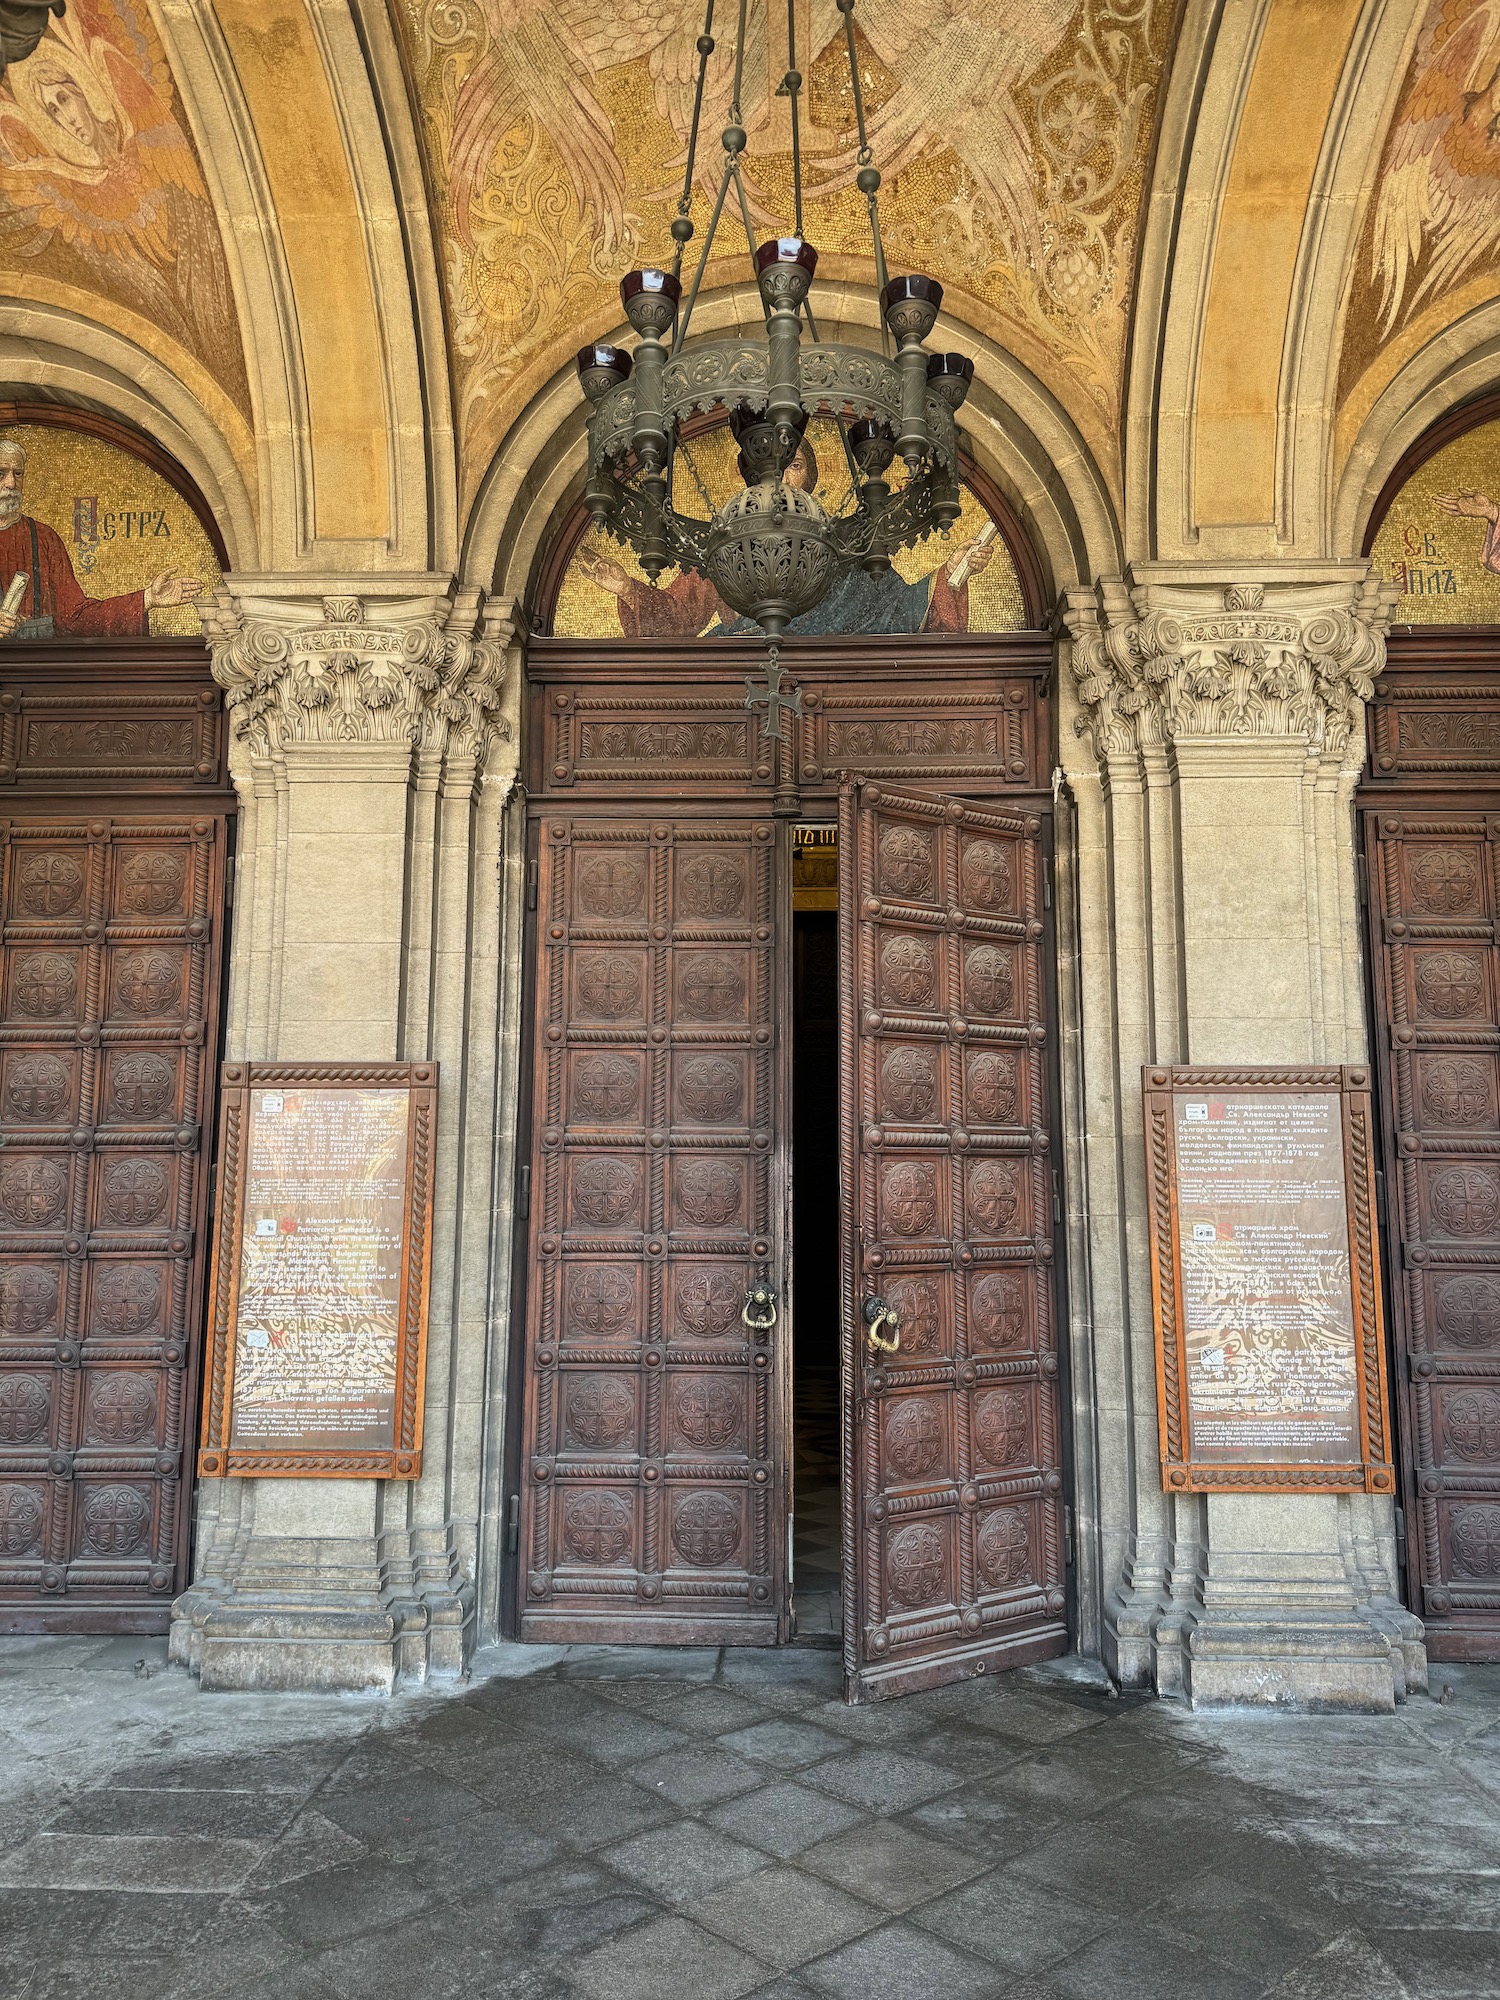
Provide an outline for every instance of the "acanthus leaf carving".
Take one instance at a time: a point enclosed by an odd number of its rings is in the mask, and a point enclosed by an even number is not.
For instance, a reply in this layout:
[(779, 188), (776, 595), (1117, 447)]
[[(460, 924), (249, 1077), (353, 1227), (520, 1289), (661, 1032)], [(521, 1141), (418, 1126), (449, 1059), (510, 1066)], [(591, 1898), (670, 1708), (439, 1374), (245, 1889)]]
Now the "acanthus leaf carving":
[(1369, 575), (1362, 581), (1308, 586), (1175, 584), (1102, 582), (1096, 590), (1071, 592), (1063, 616), (1072, 637), (1072, 670), (1080, 705), (1077, 730), (1091, 734), (1100, 756), (1171, 743), (1183, 737), (1302, 737), (1311, 753), (1340, 757), (1359, 739), (1361, 711), (1383, 666), (1391, 602), (1389, 587)]
[(202, 613), (215, 678), (224, 689), (232, 727), (255, 751), (268, 755), (294, 744), (371, 742), (409, 745), (414, 749), (483, 759), (493, 741), (508, 739), (511, 729), (498, 713), (508, 671), (509, 622), (487, 612), (482, 602), (436, 596), (376, 607), (353, 595), (324, 595), (314, 607), (304, 598), (281, 600), (242, 596), (226, 584)]

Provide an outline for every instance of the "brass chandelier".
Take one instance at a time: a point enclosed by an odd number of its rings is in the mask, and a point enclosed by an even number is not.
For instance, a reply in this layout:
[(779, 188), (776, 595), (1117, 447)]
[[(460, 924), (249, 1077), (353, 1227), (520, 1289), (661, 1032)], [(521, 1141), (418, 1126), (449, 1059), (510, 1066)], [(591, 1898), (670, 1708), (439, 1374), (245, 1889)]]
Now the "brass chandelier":
[[(820, 603), (836, 580), (859, 568), (874, 574), (890, 567), (892, 553), (951, 527), (960, 512), (955, 414), (969, 391), (974, 364), (964, 355), (926, 350), (942, 297), (941, 284), (922, 275), (888, 277), (877, 202), (881, 181), (868, 141), (854, 30), (855, 0), (839, 0), (859, 144), (856, 186), (865, 197), (883, 321), (880, 350), (819, 340), (809, 294), (818, 254), (803, 234), (803, 188), (794, 0), (787, 0), (787, 67), (779, 93), (789, 98), (793, 173), (792, 233), (757, 243), (741, 164), (748, 144), (740, 109), (748, 0), (739, 0), (732, 94), (716, 198), (684, 302), (682, 265), (695, 229), (690, 213), (706, 78), (713, 53), (715, 0), (707, 0), (683, 185), (670, 231), (675, 248), (669, 265), (632, 270), (619, 286), (624, 311), (638, 337), (634, 351), (596, 342), (578, 353), (579, 380), (591, 405), (586, 503), (595, 525), (630, 546), (652, 583), (672, 564), (699, 570), (732, 609), (758, 624), (769, 642), (766, 686), (747, 685), (746, 704), (765, 704), (764, 737), (781, 738), (780, 710), (800, 706), (796, 693), (783, 693), (779, 641), (792, 621)], [(731, 187), (736, 197), (765, 320), (764, 339), (738, 337), (684, 345)], [(743, 487), (706, 520), (678, 507), (672, 478), (686, 423), (726, 417), (738, 446)], [(782, 479), (814, 417), (830, 419), (838, 426), (850, 483), (837, 511)], [(896, 484), (887, 476), (899, 455), (906, 475)]]

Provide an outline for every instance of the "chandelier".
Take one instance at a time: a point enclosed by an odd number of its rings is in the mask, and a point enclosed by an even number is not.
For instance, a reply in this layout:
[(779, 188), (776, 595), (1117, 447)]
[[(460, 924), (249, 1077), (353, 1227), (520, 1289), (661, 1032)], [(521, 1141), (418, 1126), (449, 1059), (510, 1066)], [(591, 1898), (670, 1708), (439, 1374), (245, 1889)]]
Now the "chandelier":
[[(800, 96), (804, 81), (796, 62), (795, 0), (787, 5), (787, 66), (779, 94), (789, 99), (793, 189), (791, 233), (757, 242), (742, 166), (748, 142), (740, 111), (748, 0), (739, 0), (731, 100), (716, 198), (684, 299), (683, 260), (696, 228), (690, 214), (706, 80), (714, 51), (714, 0), (709, 0), (698, 55), (692, 122), (669, 265), (631, 270), (620, 284), (623, 309), (638, 338), (633, 351), (599, 342), (581, 349), (576, 363), (590, 412), (586, 506), (595, 525), (629, 546), (652, 583), (672, 564), (699, 571), (733, 610), (758, 625), (768, 640), (766, 684), (747, 683), (746, 706), (764, 704), (763, 737), (781, 739), (781, 710), (799, 710), (800, 697), (784, 691), (779, 642), (792, 620), (819, 605), (835, 582), (857, 569), (876, 574), (890, 567), (892, 554), (953, 525), (960, 512), (955, 414), (968, 393), (974, 366), (965, 355), (927, 351), (943, 290), (930, 276), (888, 276), (880, 231), (880, 173), (872, 162), (854, 32), (855, 0), (839, 0), (858, 139), (856, 186), (865, 199), (882, 317), (880, 349), (819, 340), (810, 294), (818, 254), (803, 234)], [(685, 347), (693, 313), (731, 190), (742, 221), (765, 322), (764, 337), (717, 339)], [(707, 519), (679, 506), (674, 472), (687, 428), (728, 420), (744, 485)], [(849, 486), (836, 509), (783, 479), (814, 417), (833, 421), (840, 435)]]

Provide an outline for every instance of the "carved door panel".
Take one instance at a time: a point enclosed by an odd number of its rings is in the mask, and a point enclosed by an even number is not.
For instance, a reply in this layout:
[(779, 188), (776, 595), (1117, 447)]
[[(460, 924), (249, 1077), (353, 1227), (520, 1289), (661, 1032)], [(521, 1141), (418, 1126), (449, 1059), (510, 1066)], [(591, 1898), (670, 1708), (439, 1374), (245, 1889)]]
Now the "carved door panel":
[(1377, 1028), (1388, 1132), (1387, 1222), (1393, 1262), (1392, 1309), (1406, 1512), (1408, 1574), (1414, 1608), (1426, 1621), (1429, 1651), (1437, 1658), (1500, 1659), (1500, 955), (1496, 949), (1496, 916), (1500, 901), (1500, 817), (1421, 811), (1372, 813), (1366, 821), (1369, 898), (1377, 955)]
[[(843, 1200), (845, 1668), (849, 1697), (875, 1698), (1066, 1651), (1065, 1542), (1052, 1251), (1053, 1216), (1041, 821), (1036, 816), (864, 783), (841, 795), (841, 1147), (847, 1176)], [(899, 1346), (886, 1349), (892, 1322), (867, 1323), (882, 1306), (895, 1316)]]
[(0, 821), (4, 940), (0, 953), (0, 1629), (164, 1630), (170, 1599), (185, 1584), (187, 1467), (201, 1293), (206, 1167), (202, 1149), (216, 1038), (225, 836), (224, 818), (157, 815), (151, 819), (79, 817)]
[(771, 823), (726, 815), (668, 822), (552, 816), (540, 822), (537, 1006), (519, 1589), (522, 1636), (536, 1640), (772, 1643), (779, 1635), (785, 1574), (782, 1327), (746, 1300), (763, 1282), (778, 1291), (782, 1262), (781, 1070), (773, 920), (777, 846)]

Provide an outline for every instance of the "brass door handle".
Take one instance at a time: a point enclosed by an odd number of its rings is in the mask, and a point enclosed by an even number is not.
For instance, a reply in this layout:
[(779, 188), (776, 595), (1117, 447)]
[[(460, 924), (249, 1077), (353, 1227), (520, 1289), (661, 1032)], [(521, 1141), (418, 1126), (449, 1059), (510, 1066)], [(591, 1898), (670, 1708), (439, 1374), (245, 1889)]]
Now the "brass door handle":
[(765, 1332), (775, 1325), (779, 1313), (775, 1292), (764, 1286), (757, 1286), (748, 1291), (742, 1311), (742, 1323), (754, 1332)]
[[(899, 1315), (882, 1297), (866, 1298), (862, 1308), (867, 1331), (867, 1344), (872, 1351), (896, 1352), (900, 1347)], [(880, 1330), (884, 1324), (892, 1328), (891, 1338), (884, 1337)]]

